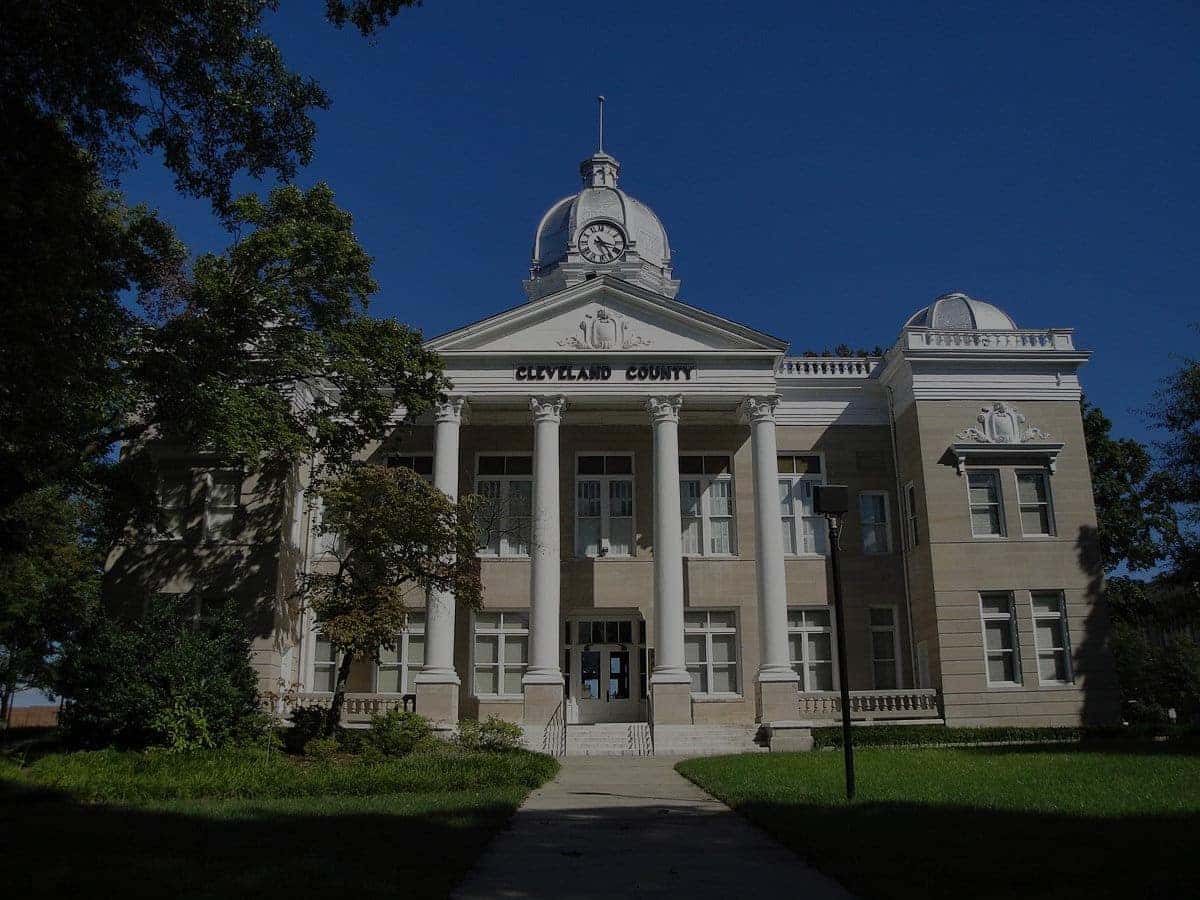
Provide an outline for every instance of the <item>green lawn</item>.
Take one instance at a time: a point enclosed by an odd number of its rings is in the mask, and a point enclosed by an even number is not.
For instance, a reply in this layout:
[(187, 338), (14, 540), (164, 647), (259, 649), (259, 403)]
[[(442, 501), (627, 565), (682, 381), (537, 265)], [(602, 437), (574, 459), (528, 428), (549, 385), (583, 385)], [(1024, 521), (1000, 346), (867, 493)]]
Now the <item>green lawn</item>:
[(1078, 747), (862, 750), (857, 754), (858, 800), (845, 803), (841, 753), (757, 754), (688, 760), (677, 765), (680, 772), (751, 819), (815, 865), (864, 897), (1090, 897), (1200, 897), (1200, 756), (1192, 749), (1146, 744), (1089, 749)]
[(531, 789), (552, 777), (558, 766), (551, 758), (523, 752), (495, 754), (435, 753), (373, 763), (351, 758), (315, 764), (274, 753), (270, 760), (256, 753), (138, 754), (107, 752), (96, 754), (49, 754), (24, 767), (0, 759), (0, 842), (6, 862), (5, 886), (18, 896), (157, 897), (298, 897), (346, 893), (354, 897), (445, 897)]

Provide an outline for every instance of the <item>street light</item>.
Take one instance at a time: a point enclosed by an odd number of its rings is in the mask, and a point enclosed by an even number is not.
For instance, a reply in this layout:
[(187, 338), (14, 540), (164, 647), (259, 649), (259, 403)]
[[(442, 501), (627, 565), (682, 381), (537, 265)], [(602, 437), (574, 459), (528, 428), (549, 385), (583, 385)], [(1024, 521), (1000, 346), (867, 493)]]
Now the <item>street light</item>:
[(827, 518), (830, 528), (831, 558), (838, 655), (838, 666), (841, 702), (846, 795), (848, 800), (853, 800), (855, 795), (855, 775), (851, 727), (851, 716), (847, 670), (847, 659), (843, 603), (839, 559), (840, 527), (841, 518), (848, 512), (848, 488), (844, 485), (816, 485), (814, 489), (814, 512)]

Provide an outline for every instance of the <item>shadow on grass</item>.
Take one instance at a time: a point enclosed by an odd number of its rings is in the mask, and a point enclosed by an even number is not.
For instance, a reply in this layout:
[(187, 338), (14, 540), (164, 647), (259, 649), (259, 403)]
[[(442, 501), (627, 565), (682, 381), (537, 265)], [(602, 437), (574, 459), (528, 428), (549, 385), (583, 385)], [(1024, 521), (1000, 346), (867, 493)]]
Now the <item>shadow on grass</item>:
[(1200, 815), (1164, 815), (1103, 818), (906, 803), (872, 803), (852, 805), (749, 803), (737, 810), (813, 864), (863, 897), (900, 898), (1029, 897), (1079, 898), (1200, 896), (1200, 866), (1195, 865), (1196, 836), (1200, 829)]
[(974, 755), (1007, 756), (1030, 754), (1057, 754), (1064, 755), (1095, 754), (1129, 756), (1200, 756), (1200, 739), (1187, 738), (1161, 742), (1141, 740), (1098, 740), (1073, 743), (1030, 744), (1003, 746), (960, 747), (955, 749)]
[[(363, 798), (312, 798), (288, 801), (211, 801), (140, 807), (81, 804), (56, 791), (0, 781), (0, 832), (6, 866), (5, 882), (12, 896), (163, 897), (301, 897), (343, 892), (356, 897), (445, 897), (512, 813), (524, 791), (428, 795)], [(423, 797), (428, 797), (427, 808), (411, 812)]]

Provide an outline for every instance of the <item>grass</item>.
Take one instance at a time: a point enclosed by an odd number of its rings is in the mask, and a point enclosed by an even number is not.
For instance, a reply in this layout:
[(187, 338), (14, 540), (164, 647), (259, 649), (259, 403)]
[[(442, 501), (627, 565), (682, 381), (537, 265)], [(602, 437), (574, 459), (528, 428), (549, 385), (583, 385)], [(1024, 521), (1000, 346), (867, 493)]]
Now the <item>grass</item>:
[(175, 754), (95, 753), (45, 755), (24, 766), (11, 758), (0, 760), (0, 832), (7, 862), (6, 884), (18, 896), (159, 897), (304, 896), (332, 890), (349, 891), (356, 897), (445, 897), (532, 788), (551, 778), (558, 768), (554, 759), (530, 753), (459, 753), (448, 750), (374, 762), (345, 757), (325, 763), (251, 752)]
[(1159, 744), (1093, 748), (1079, 747), (863, 750), (857, 754), (858, 800), (845, 803), (841, 753), (760, 754), (687, 760), (677, 769), (861, 896), (898, 898), (995, 897), (1200, 896), (1200, 867), (1195, 865), (1196, 836), (1200, 827), (1200, 754)]

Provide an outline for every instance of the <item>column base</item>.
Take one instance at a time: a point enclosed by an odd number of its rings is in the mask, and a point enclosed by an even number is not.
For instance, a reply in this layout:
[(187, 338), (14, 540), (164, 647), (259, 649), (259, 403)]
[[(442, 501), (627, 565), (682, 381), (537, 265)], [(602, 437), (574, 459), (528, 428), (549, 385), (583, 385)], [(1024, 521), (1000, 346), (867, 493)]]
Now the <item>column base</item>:
[(759, 723), (768, 724), (774, 722), (793, 722), (797, 720), (799, 707), (798, 683), (793, 674), (792, 680), (759, 680), (756, 687), (757, 714)]
[(436, 728), (455, 727), (459, 720), (459, 684), (447, 681), (431, 682), (422, 681), (418, 676), (415, 684), (416, 704), (416, 712), (430, 721)]
[(686, 683), (677, 682), (651, 681), (650, 688), (652, 696), (653, 725), (693, 725), (690, 677)]
[(787, 722), (775, 721), (766, 726), (768, 737), (768, 745), (771, 752), (807, 752), (812, 750), (814, 745), (811, 726), (807, 723), (796, 721)]
[(523, 725), (544, 728), (563, 713), (562, 708), (564, 700), (564, 686), (561, 676), (556, 683), (545, 681), (526, 681), (524, 685), (524, 706), (522, 720)]

